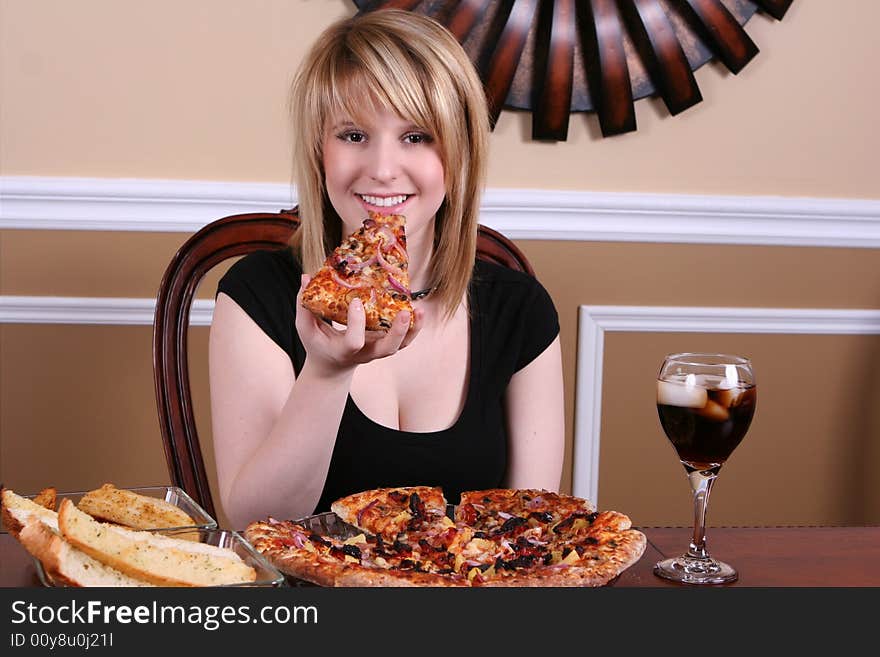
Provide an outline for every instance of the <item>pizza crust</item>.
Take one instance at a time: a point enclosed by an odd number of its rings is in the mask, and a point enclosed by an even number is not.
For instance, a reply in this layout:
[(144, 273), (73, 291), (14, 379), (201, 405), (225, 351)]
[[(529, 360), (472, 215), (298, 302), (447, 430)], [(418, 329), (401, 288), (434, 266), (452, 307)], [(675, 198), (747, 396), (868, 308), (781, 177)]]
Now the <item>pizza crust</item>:
[(336, 586), (362, 587), (457, 587), (468, 586), (467, 580), (463, 578), (454, 578), (438, 574), (409, 571), (383, 571), (360, 567), (350, 569), (343, 573), (336, 581)]
[[(613, 552), (597, 555), (597, 563), (590, 565), (556, 565), (523, 572), (505, 572), (499, 577), (488, 580), (479, 585), (489, 587), (600, 587), (606, 585), (639, 560), (643, 555), (647, 545), (647, 537), (639, 530), (628, 530), (616, 538), (618, 546)], [(588, 556), (584, 561), (590, 561)]]

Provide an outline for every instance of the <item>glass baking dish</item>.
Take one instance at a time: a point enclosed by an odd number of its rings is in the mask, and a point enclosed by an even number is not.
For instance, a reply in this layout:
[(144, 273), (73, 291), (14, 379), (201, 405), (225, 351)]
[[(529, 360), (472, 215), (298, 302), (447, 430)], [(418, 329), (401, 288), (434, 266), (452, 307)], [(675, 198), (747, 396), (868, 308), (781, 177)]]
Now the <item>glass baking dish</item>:
[[(228, 530), (212, 529), (185, 529), (174, 531), (163, 530), (163, 534), (173, 538), (184, 538), (188, 540), (194, 540), (211, 545), (230, 549), (238, 555), (244, 562), (256, 571), (255, 581), (221, 585), (215, 588), (262, 587), (276, 587), (285, 586), (285, 576), (273, 566), (251, 546), (249, 542), (236, 532)], [(45, 571), (40, 561), (34, 557), (35, 568), (41, 583), (47, 587), (64, 587), (65, 585), (54, 581)]]
[[(217, 521), (212, 517), (181, 488), (174, 486), (150, 486), (148, 487), (128, 487), (119, 489), (130, 491), (145, 496), (161, 499), (177, 507), (193, 519), (193, 523), (176, 527), (144, 528), (143, 531), (154, 531), (165, 533), (183, 529), (216, 529), (218, 525)], [(89, 491), (65, 492), (56, 492), (57, 499), (56, 510), (64, 498), (70, 499), (76, 506)], [(30, 499), (36, 498), (37, 494), (23, 495), (21, 496)]]

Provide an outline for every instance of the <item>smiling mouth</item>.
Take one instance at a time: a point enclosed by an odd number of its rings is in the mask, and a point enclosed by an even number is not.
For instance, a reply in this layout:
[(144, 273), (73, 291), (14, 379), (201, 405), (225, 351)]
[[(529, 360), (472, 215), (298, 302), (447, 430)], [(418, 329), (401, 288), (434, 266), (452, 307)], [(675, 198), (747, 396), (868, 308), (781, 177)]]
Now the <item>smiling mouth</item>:
[(378, 207), (393, 207), (403, 203), (412, 195), (406, 195), (402, 194), (393, 196), (383, 197), (369, 195), (357, 194), (358, 197), (366, 203)]

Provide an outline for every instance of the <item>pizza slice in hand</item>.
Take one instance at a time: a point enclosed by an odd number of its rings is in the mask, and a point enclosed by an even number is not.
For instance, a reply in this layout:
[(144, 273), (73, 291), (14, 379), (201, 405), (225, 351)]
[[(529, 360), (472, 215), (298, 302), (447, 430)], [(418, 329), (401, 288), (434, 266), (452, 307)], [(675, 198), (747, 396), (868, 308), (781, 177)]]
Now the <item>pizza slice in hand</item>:
[(365, 310), (367, 330), (387, 330), (400, 310), (410, 311), (410, 326), (414, 325), (409, 280), (404, 217), (399, 215), (383, 215), (371, 212), (359, 230), (346, 237), (315, 274), (302, 293), (302, 306), (322, 318), (346, 325), (349, 304), (356, 298), (360, 299)]

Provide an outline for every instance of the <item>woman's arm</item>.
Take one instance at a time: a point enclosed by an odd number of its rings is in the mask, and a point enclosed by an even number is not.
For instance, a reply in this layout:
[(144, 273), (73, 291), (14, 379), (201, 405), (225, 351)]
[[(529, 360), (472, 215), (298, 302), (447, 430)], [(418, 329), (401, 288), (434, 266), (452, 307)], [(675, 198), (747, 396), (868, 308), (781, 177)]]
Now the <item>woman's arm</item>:
[(297, 313), (296, 328), (308, 355), (298, 378), (286, 353), (275, 344), (229, 296), (218, 294), (209, 340), (209, 372), (214, 446), (221, 500), (226, 514), (237, 528), (268, 515), (283, 518), (296, 518), (312, 513), (321, 495), (353, 375), (356, 365), (389, 355), (408, 345), (418, 332), (422, 318), (417, 311), (413, 329), (409, 329), (409, 313), (399, 313), (387, 333), (365, 332), (365, 315), (361, 303), (350, 304), (347, 329), (337, 330), (308, 312)]
[(505, 392), (505, 406), (509, 445), (509, 454), (506, 486), (513, 488), (534, 488), (558, 491), (563, 467), (565, 434), (562, 365), (560, 340), (558, 336), (536, 359), (514, 374)]
[(209, 341), (209, 368), (212, 426), (220, 494), (224, 510), (235, 528), (243, 528), (248, 522), (271, 515), (281, 518), (296, 518), (312, 512), (321, 494), (353, 371), (335, 376), (311, 376), (305, 366), (297, 382), (289, 356), (266, 335), (238, 305), (223, 293), (217, 297)]

